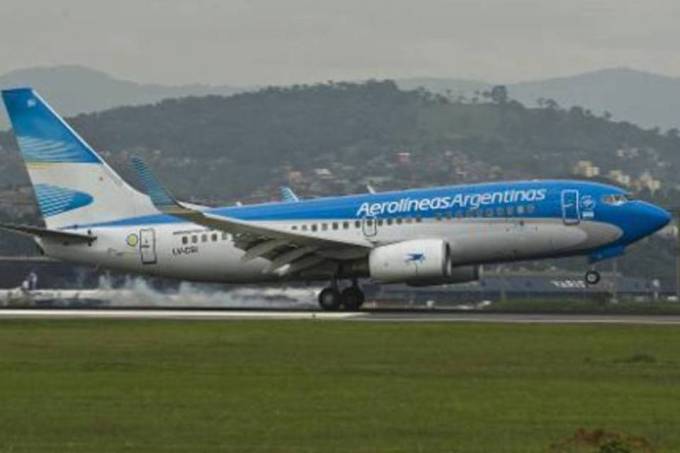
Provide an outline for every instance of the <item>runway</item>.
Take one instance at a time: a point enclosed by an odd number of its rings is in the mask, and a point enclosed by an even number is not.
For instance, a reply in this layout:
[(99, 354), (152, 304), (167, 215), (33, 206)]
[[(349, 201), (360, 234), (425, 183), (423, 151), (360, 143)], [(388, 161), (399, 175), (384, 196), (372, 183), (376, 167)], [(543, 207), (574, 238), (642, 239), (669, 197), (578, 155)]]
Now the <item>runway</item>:
[(115, 309), (0, 309), (0, 320), (17, 319), (112, 319), (145, 320), (214, 320), (219, 321), (242, 320), (303, 320), (369, 322), (433, 322), (478, 323), (541, 324), (620, 324), (643, 325), (680, 325), (680, 315), (633, 315), (541, 314), (491, 313), (471, 312), (465, 313), (449, 311), (415, 311), (407, 310), (391, 311), (383, 310), (352, 312), (327, 312), (303, 310), (227, 310), (205, 309), (169, 309), (141, 308), (137, 309), (117, 308)]

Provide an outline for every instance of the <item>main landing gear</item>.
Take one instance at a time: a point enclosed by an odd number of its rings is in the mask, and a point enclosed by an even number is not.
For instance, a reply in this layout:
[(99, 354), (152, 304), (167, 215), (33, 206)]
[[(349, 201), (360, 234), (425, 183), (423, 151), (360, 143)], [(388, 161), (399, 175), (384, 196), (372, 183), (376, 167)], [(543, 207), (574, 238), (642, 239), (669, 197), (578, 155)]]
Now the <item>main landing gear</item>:
[(325, 311), (335, 311), (343, 308), (349, 311), (355, 311), (359, 310), (365, 301), (365, 297), (363, 292), (358, 285), (356, 281), (353, 281), (352, 285), (340, 291), (337, 286), (337, 282), (333, 281), (331, 286), (323, 289), (319, 294), (318, 299), (320, 307)]
[(590, 286), (595, 285), (596, 285), (600, 282), (601, 278), (601, 276), (599, 272), (595, 270), (590, 270), (586, 272), (584, 279), (586, 284)]

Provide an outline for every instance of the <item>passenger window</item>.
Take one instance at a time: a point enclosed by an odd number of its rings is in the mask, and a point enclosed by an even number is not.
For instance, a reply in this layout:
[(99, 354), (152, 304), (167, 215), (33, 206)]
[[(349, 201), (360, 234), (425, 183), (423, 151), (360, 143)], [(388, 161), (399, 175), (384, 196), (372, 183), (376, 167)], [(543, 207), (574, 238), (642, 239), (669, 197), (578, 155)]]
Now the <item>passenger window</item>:
[(441, 221), (442, 219), (442, 217), (440, 213), (436, 213), (435, 215), (435, 219), (438, 221)]
[(514, 214), (514, 207), (512, 206), (507, 206), (506, 209), (507, 215), (508, 217), (512, 217)]
[(291, 229), (294, 231), (297, 231), (298, 228), (297, 225), (292, 225)]
[(322, 223), (321, 226), (322, 231), (327, 231), (328, 227), (328, 224), (324, 223)]
[(421, 223), (422, 222), (422, 218), (419, 216), (418, 215), (415, 219), (415, 220), (417, 223)]
[(455, 217), (459, 219), (462, 218), (463, 218), (463, 212), (461, 211), (456, 211), (455, 216)]
[(358, 220), (356, 220), (355, 223), (355, 228), (360, 228), (361, 226), (361, 222)]
[(505, 214), (505, 210), (501, 207), (499, 207), (496, 209), (496, 213), (497, 217), (503, 217)]
[(312, 224), (311, 226), (311, 230), (312, 232), (316, 232), (318, 229), (317, 224)]
[(527, 213), (531, 214), (535, 212), (535, 205), (529, 204), (531, 205), (528, 205), (526, 209), (527, 209)]
[(308, 230), (308, 226), (305, 224), (304, 223), (301, 227), (302, 232), (303, 231), (307, 231)]
[(446, 212), (446, 216), (447, 220), (451, 220), (453, 216), (452, 212), (451, 211), (447, 211), (449, 212)]
[(387, 225), (391, 225), (393, 224), (393, 220), (392, 218), (388, 218), (387, 220), (386, 218), (386, 223)]
[(396, 224), (399, 225), (401, 225), (403, 221), (403, 219), (401, 218), (397, 218), (396, 220)]
[(188, 237), (184, 236), (182, 238), (182, 244), (184, 245), (188, 244)]
[(378, 219), (376, 222), (378, 226), (382, 226), (383, 225), (383, 221), (382, 219)]
[(349, 229), (350, 223), (347, 221), (343, 221), (343, 229)]
[(198, 244), (198, 237), (195, 235), (193, 235), (192, 238), (192, 243), (196, 244), (197, 242)]
[(339, 226), (340, 225), (336, 222), (333, 222), (332, 225), (332, 229), (334, 230), (338, 230)]
[(487, 208), (485, 211), (485, 217), (493, 217), (494, 213), (494, 210), (491, 208)]
[(222, 240), (228, 240), (229, 238), (229, 237), (228, 233), (224, 232), (222, 232)]
[(213, 242), (216, 242), (218, 239), (218, 235), (217, 233), (213, 233), (211, 238)]
[(371, 219), (366, 219), (365, 222), (367, 226), (372, 226), (373, 224), (373, 220)]
[(203, 242), (207, 242), (208, 239), (208, 235), (206, 234), (202, 234), (201, 237), (201, 241)]
[(516, 211), (518, 215), (520, 215), (524, 214), (525, 208), (524, 210), (524, 206), (520, 206), (522, 205), (518, 206), (517, 205)]

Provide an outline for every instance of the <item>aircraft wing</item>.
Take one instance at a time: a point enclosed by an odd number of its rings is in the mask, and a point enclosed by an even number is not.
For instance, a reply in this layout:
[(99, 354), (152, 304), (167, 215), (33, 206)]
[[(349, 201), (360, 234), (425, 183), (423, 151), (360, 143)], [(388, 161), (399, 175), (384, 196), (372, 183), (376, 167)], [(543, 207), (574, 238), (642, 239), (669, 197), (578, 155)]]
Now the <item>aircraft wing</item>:
[(52, 230), (36, 226), (9, 224), (0, 224), (0, 228), (9, 231), (21, 234), (64, 242), (75, 243), (86, 243), (96, 240), (96, 236), (89, 235), (58, 230)]
[(191, 208), (179, 202), (165, 189), (141, 160), (137, 158), (132, 158), (132, 164), (154, 205), (162, 212), (209, 228), (226, 232), (235, 236), (235, 244), (246, 251), (243, 260), (247, 261), (261, 256), (271, 261), (270, 270), (277, 270), (287, 274), (301, 271), (327, 260), (334, 261), (365, 255), (372, 247), (370, 243), (355, 241), (331, 239), (305, 234), (271, 226), (267, 226)]

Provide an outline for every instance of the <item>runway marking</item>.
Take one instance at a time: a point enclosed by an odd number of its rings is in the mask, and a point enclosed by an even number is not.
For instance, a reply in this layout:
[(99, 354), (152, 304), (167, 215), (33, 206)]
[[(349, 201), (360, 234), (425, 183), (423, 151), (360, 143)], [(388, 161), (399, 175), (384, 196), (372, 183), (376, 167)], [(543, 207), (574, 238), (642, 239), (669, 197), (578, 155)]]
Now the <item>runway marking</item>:
[(336, 320), (362, 322), (438, 322), (483, 323), (538, 324), (615, 324), (638, 325), (680, 325), (680, 315), (599, 315), (535, 314), (467, 313), (443, 312), (412, 312), (406, 311), (394, 312), (366, 311), (353, 313), (345, 312), (297, 311), (223, 310), (121, 309), (0, 309), (0, 319), (140, 319), (177, 320)]

